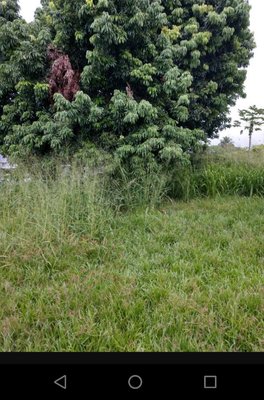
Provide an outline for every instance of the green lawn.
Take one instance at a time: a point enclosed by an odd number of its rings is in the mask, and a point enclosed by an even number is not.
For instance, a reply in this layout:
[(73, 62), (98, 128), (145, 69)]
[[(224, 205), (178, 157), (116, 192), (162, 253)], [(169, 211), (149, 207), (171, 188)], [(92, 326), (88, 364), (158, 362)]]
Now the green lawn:
[[(95, 217), (89, 221), (89, 229), (85, 230), (85, 225), (69, 225), (62, 228), (60, 219), (53, 221), (55, 236), (48, 235), (50, 216), (46, 209), (42, 220), (37, 220), (29, 211), (31, 202), (28, 197), (28, 211), (23, 213), (17, 209), (19, 201), (13, 196), (12, 207), (2, 208), (0, 220), (0, 330), (0, 351), (122, 351), (128, 352), (147, 351), (264, 351), (264, 200), (256, 197), (250, 198), (232, 197), (194, 200), (188, 203), (179, 202), (169, 203), (159, 208), (137, 210), (103, 218)], [(6, 202), (2, 199), (1, 207)]]

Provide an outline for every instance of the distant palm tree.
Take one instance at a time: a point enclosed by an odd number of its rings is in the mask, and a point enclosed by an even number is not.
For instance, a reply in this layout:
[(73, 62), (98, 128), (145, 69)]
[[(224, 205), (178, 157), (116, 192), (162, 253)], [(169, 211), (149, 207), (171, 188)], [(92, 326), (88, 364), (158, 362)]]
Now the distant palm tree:
[(246, 129), (249, 133), (249, 150), (251, 150), (252, 144), (252, 135), (254, 131), (260, 131), (262, 126), (264, 125), (264, 109), (258, 108), (254, 105), (254, 106), (249, 107), (249, 109), (239, 110), (239, 116), (241, 121), (235, 121), (233, 126), (236, 127), (241, 127), (242, 125), (241, 120), (243, 123), (244, 127), (245, 128), (241, 130), (240, 134), (243, 134)]
[(234, 146), (233, 140), (230, 137), (226, 136), (222, 138), (220, 142), (220, 146), (222, 147), (231, 146), (229, 145)]

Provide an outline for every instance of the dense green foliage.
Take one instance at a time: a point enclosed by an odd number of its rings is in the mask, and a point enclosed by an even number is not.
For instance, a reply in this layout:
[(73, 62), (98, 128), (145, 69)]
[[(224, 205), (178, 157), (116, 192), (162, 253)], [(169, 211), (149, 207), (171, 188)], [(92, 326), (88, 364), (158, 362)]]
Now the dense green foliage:
[[(0, 43), (0, 113), (1, 117), (0, 124), (0, 142), (5, 143), (4, 150), (9, 148), (9, 153), (13, 153), (19, 148), (22, 150), (27, 148), (27, 152), (32, 150), (33, 145), (29, 139), (25, 139), (25, 132), (31, 128), (35, 121), (36, 121), (45, 115), (48, 119), (49, 103), (47, 96), (48, 85), (45, 81), (49, 66), (46, 59), (46, 50), (51, 38), (49, 30), (41, 26), (38, 21), (32, 24), (28, 24), (15, 13), (8, 19), (0, 17), (0, 24), (1, 30)], [(7, 3), (5, 7), (9, 8), (9, 2), (2, 2), (0, 4)], [(17, 1), (12, 1), (15, 9)], [(33, 144), (37, 147), (37, 139)]]
[(11, 22), (16, 19), (19, 18), (19, 14), (20, 8), (17, 0), (2, 0), (0, 3), (0, 11), (1, 23), (2, 23), (4, 19), (7, 22)]
[[(21, 155), (31, 153), (40, 153), (73, 151), (86, 144), (100, 148), (117, 155), (121, 160), (140, 159), (147, 161), (155, 160), (167, 164), (178, 161), (182, 164), (188, 164), (191, 154), (201, 147), (207, 138), (211, 138), (228, 123), (228, 109), (243, 92), (243, 84), (254, 44), (252, 35), (249, 29), (249, 4), (243, 0), (204, 1), (200, 0), (126, 0), (121, 2), (117, 0), (56, 0), (43, 2), (43, 8), (37, 11), (35, 21), (31, 25), (16, 19), (12, 23), (21, 30), (19, 43), (14, 44), (13, 55), (0, 64), (0, 92), (7, 83), (3, 77), (10, 65), (15, 67), (9, 78), (10, 83), (1, 102), (0, 138), (3, 152)], [(49, 79), (52, 66), (47, 53), (50, 43), (61, 52), (62, 57), (69, 59), (73, 75), (80, 80), (74, 86), (80, 85), (80, 89), (72, 101), (62, 96), (62, 92), (50, 95)], [(3, 32), (8, 30), (7, 22), (3, 22)]]
[(4, 104), (8, 102), (9, 98), (12, 94), (12, 90), (15, 82), (18, 78), (14, 76), (13, 70), (14, 66), (11, 62), (11, 58), (18, 47), (20, 42), (25, 36), (25, 24), (23, 24), (19, 18), (19, 9), (17, 1), (2, 1), (0, 4), (0, 113), (2, 114)]

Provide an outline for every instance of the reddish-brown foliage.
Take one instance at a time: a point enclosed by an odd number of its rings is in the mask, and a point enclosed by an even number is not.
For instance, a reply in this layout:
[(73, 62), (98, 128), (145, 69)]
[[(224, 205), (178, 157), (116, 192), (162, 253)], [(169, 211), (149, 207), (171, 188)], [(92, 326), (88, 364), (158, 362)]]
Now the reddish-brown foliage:
[(126, 90), (126, 92), (128, 96), (129, 97), (133, 99), (134, 99), (134, 94), (132, 89), (129, 83), (127, 83)]
[(53, 62), (51, 67), (51, 71), (49, 77), (49, 81), (50, 93), (51, 97), (56, 93), (62, 94), (67, 100), (72, 101), (76, 93), (79, 89), (79, 84), (80, 74), (73, 70), (69, 57), (53, 46), (49, 45), (47, 53), (49, 60)]

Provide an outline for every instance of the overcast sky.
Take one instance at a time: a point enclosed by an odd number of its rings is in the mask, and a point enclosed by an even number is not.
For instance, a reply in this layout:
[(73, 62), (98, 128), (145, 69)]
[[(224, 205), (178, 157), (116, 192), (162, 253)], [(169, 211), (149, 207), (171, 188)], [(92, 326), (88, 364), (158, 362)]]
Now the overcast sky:
[(38, 8), (40, 5), (40, 0), (19, 0), (20, 7), (21, 9), (21, 13), (23, 17), (24, 18), (29, 22), (33, 20), (34, 16), (34, 13), (37, 7)]
[[(264, 107), (264, 46), (264, 25), (263, 21), (264, 9), (264, 0), (248, 0), (252, 7), (251, 14), (251, 28), (255, 35), (255, 39), (257, 46), (254, 53), (254, 57), (251, 61), (248, 71), (247, 80), (245, 86), (245, 90), (247, 95), (247, 99), (239, 99), (231, 114), (233, 120), (238, 119), (238, 110), (246, 108), (254, 104), (262, 108)], [(22, 16), (28, 21), (33, 20), (35, 9), (40, 6), (40, 0), (20, 0), (21, 12)], [(240, 128), (232, 128), (232, 129), (221, 132), (219, 137), (227, 136), (231, 136), (237, 146), (248, 146), (248, 138), (247, 134), (240, 135)], [(253, 144), (264, 144), (264, 131), (262, 132), (255, 132), (252, 139)], [(217, 144), (220, 140), (214, 140), (211, 144)]]

